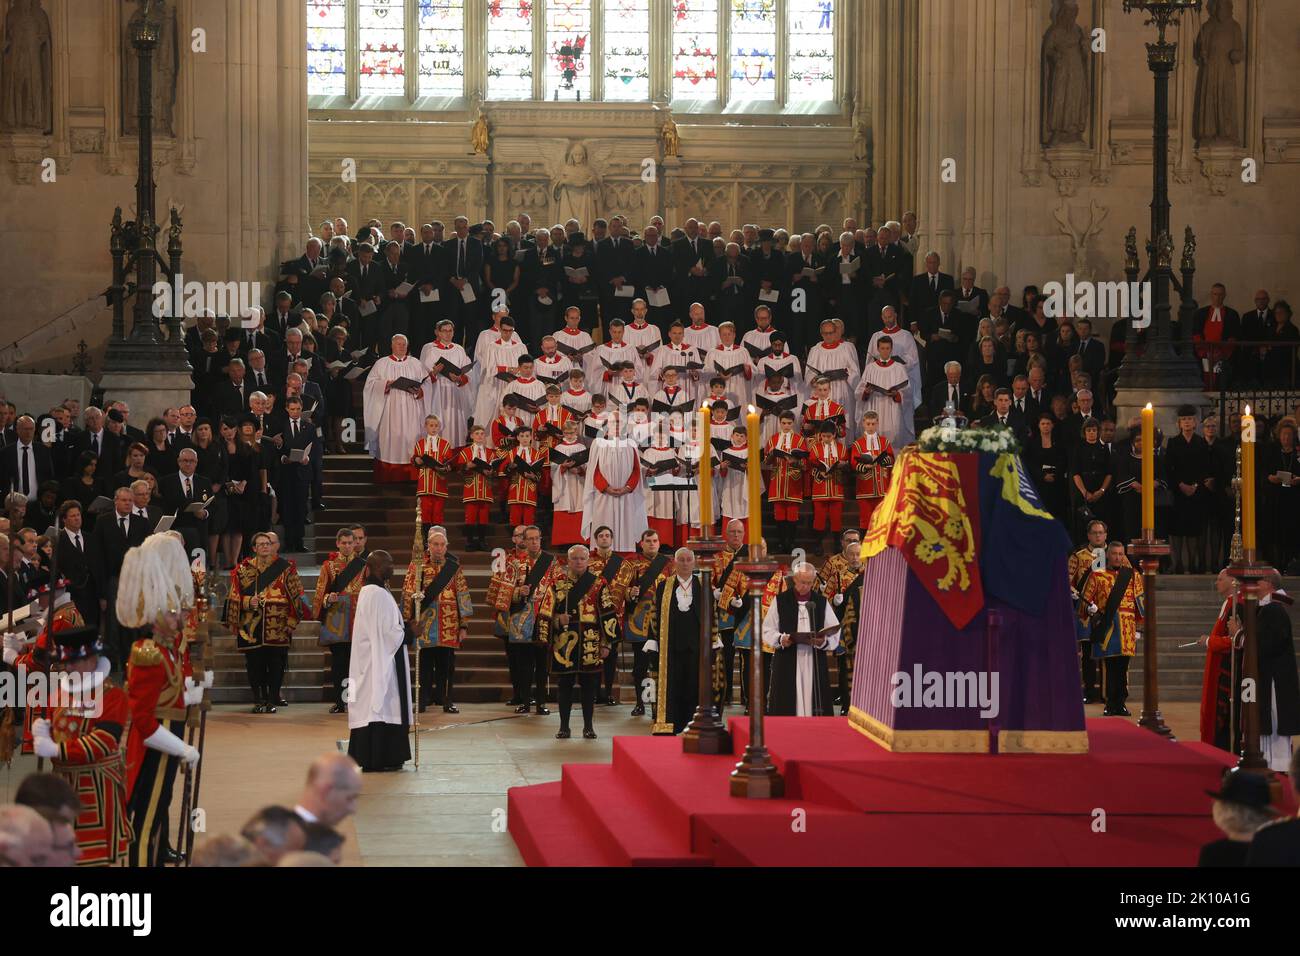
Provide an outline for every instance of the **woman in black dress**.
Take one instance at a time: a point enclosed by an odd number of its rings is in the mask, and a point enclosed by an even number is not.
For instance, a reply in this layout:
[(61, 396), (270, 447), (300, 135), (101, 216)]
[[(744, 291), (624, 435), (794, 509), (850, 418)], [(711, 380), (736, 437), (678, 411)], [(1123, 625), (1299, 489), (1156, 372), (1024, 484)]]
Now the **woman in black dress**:
[(148, 449), (145, 444), (138, 442), (133, 442), (129, 447), (126, 455), (127, 467), (113, 476), (111, 486), (103, 489), (104, 493), (110, 496), (118, 488), (130, 486), (134, 481), (144, 479), (150, 472), (146, 466), (148, 454)]
[[(563, 306), (577, 306), (581, 312), (580, 329), (590, 332), (596, 327), (598, 295), (595, 279), (595, 259), (590, 254), (585, 234), (576, 231), (569, 239), (568, 250), (562, 261), (564, 271)], [(588, 276), (570, 276), (569, 269), (588, 269)]]
[(207, 419), (197, 419), (193, 430), (194, 449), (198, 458), (196, 473), (209, 481), (208, 492), (211, 496), (206, 509), (209, 515), (207, 548), (209, 564), (215, 569), (221, 566), (218, 561), (221, 555), (220, 543), (229, 521), (229, 505), (226, 493), (228, 474), (224, 444), (214, 438), (212, 422)]
[[(521, 271), (519, 264), (515, 259), (509, 238), (502, 236), (493, 242), (491, 255), (484, 264), (484, 279), (489, 298), (489, 308), (494, 312), (504, 308), (514, 315), (518, 304), (515, 299), (515, 291), (519, 284)], [(497, 305), (498, 297), (504, 293), (505, 302), (499, 309)], [(525, 335), (526, 329), (520, 329), (520, 337), (526, 341), (532, 341)]]
[(1068, 526), (1068, 456), (1064, 445), (1056, 441), (1054, 435), (1056, 420), (1050, 411), (1044, 410), (1038, 414), (1034, 435), (1027, 444), (1025, 454), (1026, 466), (1046, 509)]
[(1273, 307), (1275, 321), (1270, 340), (1278, 344), (1269, 348), (1264, 358), (1264, 371), (1265, 381), (1272, 385), (1284, 385), (1295, 386), (1300, 383), (1300, 347), (1300, 331), (1294, 323), (1292, 309), (1286, 301), (1280, 299)]
[[(352, 415), (353, 403), (353, 381), (345, 377), (354, 364), (350, 352), (347, 329), (342, 326), (335, 326), (330, 329), (324, 345), (324, 357), (328, 378), (324, 391), (327, 417), (327, 443), (330, 450), (336, 453), (342, 453), (342, 421)], [(335, 362), (345, 362), (345, 367), (329, 368)]]
[(1264, 508), (1260, 512), (1259, 525), (1270, 530), (1272, 563), (1282, 574), (1287, 574), (1300, 546), (1300, 447), (1297, 442), (1297, 428), (1293, 419), (1282, 420), (1276, 431), (1277, 443), (1268, 443), (1263, 447), (1258, 471), (1262, 478)]
[(176, 452), (168, 441), (168, 431), (166, 422), (159, 417), (150, 420), (145, 430), (148, 453), (145, 463), (146, 468), (156, 476), (176, 472), (178, 469)]
[(969, 421), (974, 422), (992, 413), (994, 408), (994, 401), (996, 388), (991, 377), (986, 375), (979, 378), (967, 400), (966, 414)]
[(1112, 483), (1112, 471), (1109, 451), (1099, 442), (1100, 424), (1095, 418), (1090, 417), (1081, 422), (1081, 441), (1074, 447), (1069, 466), (1071, 481), (1072, 522), (1076, 543), (1086, 539), (1086, 525), (1094, 518), (1107, 521), (1104, 504), (1105, 496)]
[(227, 522), (222, 541), (222, 549), (226, 566), (233, 567), (240, 557), (245, 539), (259, 530), (261, 499), (260, 456), (243, 436), (241, 426), (232, 418), (224, 418), (221, 423), (221, 446), (225, 453), (227, 472), (225, 487), (228, 510)]
[(1212, 478), (1212, 460), (1209, 445), (1196, 431), (1198, 412), (1193, 405), (1180, 406), (1177, 412), (1179, 433), (1171, 437), (1165, 447), (1165, 478), (1172, 495), (1172, 522), (1169, 530), (1172, 549), (1171, 573), (1203, 573), (1205, 569), (1205, 534), (1211, 515), (1211, 498), (1206, 482)]
[(977, 383), (986, 378), (992, 382), (994, 389), (1006, 386), (1010, 382), (1006, 374), (1007, 364), (1006, 357), (1000, 353), (996, 340), (987, 335), (978, 340), (977, 344), (972, 350), (963, 371), (963, 386), (965, 391), (969, 393), (975, 392)]
[[(541, 336), (553, 333), (563, 326), (560, 302), (562, 297), (564, 275), (562, 263), (562, 246), (553, 245), (549, 232), (540, 228), (535, 234), (537, 246), (537, 256), (526, 285), (530, 316), (530, 327), (534, 334)], [(542, 302), (543, 297), (550, 302)]]
[(60, 485), (59, 501), (75, 500), (80, 505), (83, 516), (83, 526), (86, 534), (93, 530), (95, 517), (89, 513), (89, 505), (103, 493), (101, 481), (96, 474), (99, 458), (93, 451), (87, 450), (82, 452), (78, 458), (73, 474), (63, 479)]

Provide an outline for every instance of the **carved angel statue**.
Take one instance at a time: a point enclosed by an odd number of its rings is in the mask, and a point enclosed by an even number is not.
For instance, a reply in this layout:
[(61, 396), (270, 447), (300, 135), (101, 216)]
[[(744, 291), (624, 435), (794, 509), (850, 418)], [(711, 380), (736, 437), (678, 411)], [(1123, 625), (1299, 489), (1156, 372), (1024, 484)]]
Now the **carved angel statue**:
[(480, 155), (486, 155), (489, 147), (489, 126), (481, 105), (476, 110), (476, 119), (472, 126), (470, 138), (474, 153)]
[(563, 223), (570, 219), (576, 220), (584, 232), (588, 232), (603, 206), (602, 201), (603, 182), (601, 170), (606, 167), (613, 150), (612, 144), (592, 144), (595, 162), (589, 154), (587, 145), (581, 142), (567, 143), (560, 141), (542, 150), (542, 159), (551, 181), (551, 194), (554, 204), (555, 215), (553, 221)]
[(678, 157), (680, 148), (680, 140), (676, 123), (670, 118), (665, 121), (661, 129), (661, 137), (665, 157)]

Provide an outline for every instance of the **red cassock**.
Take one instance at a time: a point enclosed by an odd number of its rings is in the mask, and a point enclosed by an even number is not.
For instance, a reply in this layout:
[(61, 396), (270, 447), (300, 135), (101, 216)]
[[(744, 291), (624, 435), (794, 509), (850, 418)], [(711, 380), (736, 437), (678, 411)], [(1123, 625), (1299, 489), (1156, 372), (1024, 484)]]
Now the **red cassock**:
[(1226, 720), (1230, 701), (1232, 639), (1227, 629), (1232, 617), (1232, 602), (1225, 601), (1210, 634), (1206, 653), (1200, 710), (1200, 735), (1202, 742), (1216, 745), (1216, 725), (1219, 720)]
[(98, 716), (92, 716), (78, 708), (54, 708), (51, 719), (51, 737), (59, 747), (59, 754), (52, 759), (53, 770), (69, 781), (80, 800), (81, 809), (75, 824), (77, 845), (80, 851), (78, 865), (114, 865), (126, 855), (132, 838), (132, 831), (127, 812), (126, 771), (120, 748), (121, 736), (128, 720), (129, 707), (127, 695), (119, 686), (106, 681), (102, 689), (101, 707)]

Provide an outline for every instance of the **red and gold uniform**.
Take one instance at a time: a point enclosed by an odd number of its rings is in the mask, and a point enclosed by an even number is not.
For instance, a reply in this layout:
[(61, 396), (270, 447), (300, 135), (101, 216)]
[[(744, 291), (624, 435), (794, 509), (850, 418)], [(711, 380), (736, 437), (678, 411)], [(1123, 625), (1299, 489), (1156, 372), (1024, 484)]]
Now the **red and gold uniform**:
[(227, 608), (227, 625), (235, 635), (237, 648), (244, 656), (248, 678), (256, 701), (271, 708), (279, 701), (293, 633), (308, 608), (305, 603), (303, 588), (294, 563), (287, 559), (254, 557), (241, 562), (233, 569)]
[[(1080, 600), (1080, 618), (1088, 620), (1090, 604), (1097, 607), (1097, 618), (1091, 631), (1093, 657), (1101, 659), (1103, 691), (1107, 714), (1121, 714), (1127, 695), (1127, 673), (1129, 660), (1135, 655), (1137, 634), (1144, 622), (1144, 597), (1142, 576), (1130, 566), (1115, 570), (1109, 569), (1091, 572), (1083, 588)], [(1112, 592), (1121, 585), (1124, 589), (1110, 612)]]
[(79, 866), (111, 866), (126, 858), (133, 833), (127, 810), (126, 767), (121, 748), (121, 740), (130, 712), (127, 693), (113, 681), (104, 680), (99, 706), (92, 709), (74, 705), (54, 707), (51, 718), (51, 735), (59, 753), (52, 758), (52, 770), (69, 781), (81, 801), (81, 810), (75, 823)]
[(483, 471), (473, 465), (476, 461), (490, 467), (494, 464), (494, 455), (487, 446), (470, 444), (458, 450), (453, 460), (455, 468), (464, 472), (463, 497), (466, 524), (470, 526), (487, 526), (490, 519), (490, 506), (494, 499), (491, 484), (490, 471)]
[(160, 866), (158, 855), (166, 840), (168, 813), (179, 759), (145, 743), (160, 727), (183, 739), (187, 709), (184, 701), (185, 677), (191, 676), (187, 655), (175, 645), (176, 638), (166, 638), (159, 629), (153, 635), (136, 641), (132, 647), (127, 666), (127, 694), (130, 722), (126, 751), (126, 781), (133, 837), (130, 852), (130, 866)]
[[(644, 691), (649, 670), (649, 655), (644, 652), (645, 641), (649, 638), (654, 612), (654, 594), (659, 584), (676, 576), (671, 554), (662, 550), (649, 558), (639, 551), (623, 560), (610, 585), (610, 595), (620, 619), (622, 637), (633, 649), (633, 683), (639, 701), (633, 711), (634, 717), (644, 714)], [(659, 569), (651, 576), (652, 565)], [(640, 589), (633, 598), (632, 591), (636, 588)]]
[[(600, 673), (605, 654), (617, 641), (617, 616), (610, 590), (602, 577), (589, 570), (575, 582), (567, 573), (556, 574), (542, 594), (538, 611), (539, 640), (549, 648), (549, 668), (553, 675)], [(562, 627), (554, 623), (554, 614), (569, 614), (568, 624)]]
[[(534, 557), (525, 551), (508, 557), (493, 576), (488, 591), (488, 601), (496, 613), (496, 631), (506, 642), (506, 651), (513, 690), (513, 699), (519, 701), (520, 713), (528, 711), (530, 700), (536, 704), (539, 713), (548, 712), (545, 707), (548, 668), (546, 648), (539, 642), (536, 613), (541, 597), (556, 575), (564, 573), (559, 561), (544, 551)], [(527, 594), (516, 596), (516, 588), (527, 588)]]
[[(344, 708), (344, 684), (349, 672), (352, 630), (358, 596), (365, 583), (365, 556), (357, 554), (346, 558), (333, 551), (322, 564), (312, 602), (311, 616), (320, 622), (319, 644), (329, 650), (331, 661), (331, 677), (334, 688), (336, 709)], [(327, 603), (327, 597), (332, 594), (338, 595), (334, 601)]]
[[(22, 667), (28, 672), (47, 672), (50, 655), (50, 630), (56, 632), (85, 626), (85, 622), (75, 605), (70, 601), (56, 609), (50, 626), (42, 629), (37, 638), (27, 650), (20, 653), (13, 664), (15, 668)], [(23, 709), (23, 728), (21, 754), (33, 754), (32, 724), (35, 719), (49, 718), (48, 708), (26, 705)]]
[(888, 439), (878, 433), (870, 436), (864, 435), (856, 440), (849, 452), (850, 462), (856, 476), (856, 495), (859, 505), (859, 527), (865, 530), (869, 526), (871, 515), (887, 492), (895, 456)]
[(842, 440), (846, 435), (845, 410), (843, 405), (830, 399), (819, 400), (815, 399), (806, 402), (802, 410), (800, 420), (804, 434), (809, 437), (810, 442), (817, 431), (817, 427), (822, 420), (835, 419), (838, 427), (837, 436)]
[(562, 404), (548, 402), (543, 405), (535, 416), (532, 425), (534, 434), (539, 442), (545, 441), (548, 448), (561, 440), (564, 424), (576, 417)]
[(468, 625), (473, 613), (473, 605), (466, 577), (458, 562), (452, 559), (447, 581), (432, 603), (426, 590), (443, 576), (448, 560), (436, 561), (431, 554), (426, 553), (417, 586), (417, 571), (414, 564), (409, 565), (403, 584), (402, 597), (402, 610), (404, 619), (412, 623), (414, 614), (414, 600), (417, 590), (423, 595), (418, 624), (415, 628), (417, 646), (424, 648), (434, 647), (459, 648), (461, 644), (460, 628)]
[(792, 431), (784, 434), (779, 433), (772, 438), (763, 449), (764, 467), (770, 474), (768, 485), (768, 499), (773, 504), (776, 521), (797, 521), (800, 503), (804, 500), (807, 464), (807, 458), (787, 458), (770, 454), (777, 450), (787, 453), (809, 451), (808, 443), (802, 436)]
[(828, 530), (837, 534), (841, 531), (845, 491), (842, 465), (846, 463), (847, 453), (841, 441), (817, 440), (810, 443), (810, 475), (814, 514), (813, 525), (814, 530), (820, 532)]
[[(515, 447), (501, 458), (499, 466), (501, 472), (507, 479), (507, 502), (509, 506), (509, 520), (512, 525), (530, 525), (535, 523), (541, 477), (548, 470), (549, 453), (544, 449), (530, 447)], [(542, 465), (541, 470), (520, 470), (520, 465)]]
[(443, 524), (445, 501), (448, 496), (447, 472), (454, 456), (453, 447), (440, 436), (425, 435), (415, 444), (411, 457), (411, 464), (417, 468), (417, 483), (416, 492), (421, 510), (422, 522), (426, 525)]

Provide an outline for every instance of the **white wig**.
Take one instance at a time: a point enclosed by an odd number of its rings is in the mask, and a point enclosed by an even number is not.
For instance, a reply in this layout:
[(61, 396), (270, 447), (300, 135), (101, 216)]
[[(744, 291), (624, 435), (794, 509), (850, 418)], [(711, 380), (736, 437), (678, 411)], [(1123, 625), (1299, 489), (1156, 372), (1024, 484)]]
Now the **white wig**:
[(169, 533), (150, 535), (143, 544), (128, 550), (120, 570), (116, 606), (117, 619), (124, 626), (134, 628), (151, 627), (165, 613), (185, 610), (193, 606), (195, 599), (190, 565), (183, 545)]

